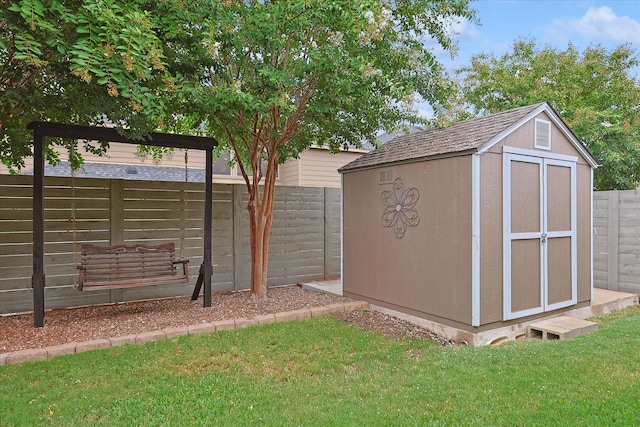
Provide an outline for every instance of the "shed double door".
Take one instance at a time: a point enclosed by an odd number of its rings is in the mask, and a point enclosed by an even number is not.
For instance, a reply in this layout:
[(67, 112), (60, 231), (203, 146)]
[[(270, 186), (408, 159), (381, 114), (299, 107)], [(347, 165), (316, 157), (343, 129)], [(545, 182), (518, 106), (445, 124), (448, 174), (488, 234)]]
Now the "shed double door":
[(503, 247), (504, 319), (509, 320), (570, 306), (577, 302), (577, 253), (576, 230), (576, 161), (569, 157), (549, 154), (550, 158), (511, 153), (504, 153), (503, 196), (504, 243)]

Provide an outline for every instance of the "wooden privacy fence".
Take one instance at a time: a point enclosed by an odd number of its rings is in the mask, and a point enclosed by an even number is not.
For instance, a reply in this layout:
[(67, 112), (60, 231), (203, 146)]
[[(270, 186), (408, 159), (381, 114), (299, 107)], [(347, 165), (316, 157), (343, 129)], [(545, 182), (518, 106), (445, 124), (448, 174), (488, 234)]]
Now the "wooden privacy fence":
[(635, 293), (640, 293), (640, 190), (627, 190), (623, 191), (594, 192), (594, 286), (605, 289)]
[[(46, 308), (55, 308), (191, 294), (202, 259), (202, 225), (204, 198), (204, 184), (194, 183), (74, 178), (56, 177), (45, 177), (45, 240)], [(340, 276), (340, 190), (332, 188), (281, 187), (276, 188), (274, 215), (270, 244), (268, 282), (270, 286)], [(85, 293), (74, 290), (77, 272), (74, 266), (80, 263), (80, 248), (82, 243), (105, 245), (141, 243), (155, 245), (174, 241), (177, 256), (190, 259), (191, 279), (188, 283), (125, 289), (117, 289)], [(0, 313), (27, 311), (33, 308), (31, 284), (32, 264), (32, 176), (0, 175)], [(220, 291), (248, 289), (250, 276), (250, 254), (247, 203), (248, 197), (244, 185), (213, 184), (213, 270), (212, 290)]]

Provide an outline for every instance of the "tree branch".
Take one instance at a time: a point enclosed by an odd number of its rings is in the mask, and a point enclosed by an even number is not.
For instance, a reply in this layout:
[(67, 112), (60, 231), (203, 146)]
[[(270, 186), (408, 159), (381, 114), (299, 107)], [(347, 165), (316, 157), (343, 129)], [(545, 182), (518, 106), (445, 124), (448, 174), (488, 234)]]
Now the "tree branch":
[(241, 172), (246, 184), (249, 191), (251, 191), (251, 183), (247, 174), (246, 169), (242, 161), (237, 144), (237, 140), (234, 135), (231, 131), (228, 126), (224, 126), (230, 141), (235, 155), (236, 162), (240, 168)]

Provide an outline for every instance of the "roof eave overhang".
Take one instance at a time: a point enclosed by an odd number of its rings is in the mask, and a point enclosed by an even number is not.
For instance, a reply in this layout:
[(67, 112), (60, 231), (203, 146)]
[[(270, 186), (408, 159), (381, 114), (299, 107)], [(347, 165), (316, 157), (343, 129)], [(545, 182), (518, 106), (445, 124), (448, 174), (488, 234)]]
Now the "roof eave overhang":
[(408, 164), (417, 163), (425, 161), (437, 160), (441, 159), (464, 156), (473, 154), (477, 152), (476, 148), (470, 149), (460, 151), (445, 153), (427, 156), (423, 156), (414, 158), (375, 164), (359, 167), (347, 168), (346, 171), (343, 167), (337, 171), (342, 174), (361, 171)]

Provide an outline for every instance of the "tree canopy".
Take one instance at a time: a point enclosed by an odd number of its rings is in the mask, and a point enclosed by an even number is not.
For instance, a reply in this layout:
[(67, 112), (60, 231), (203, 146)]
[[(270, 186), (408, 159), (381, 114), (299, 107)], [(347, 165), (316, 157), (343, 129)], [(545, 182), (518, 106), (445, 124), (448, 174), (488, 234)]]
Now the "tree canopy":
[(472, 57), (471, 64), (456, 70), (460, 76), (461, 96), (458, 102), (458, 112), (477, 114), (487, 114), (544, 101), (548, 101), (572, 130), (585, 144), (602, 165), (595, 172), (594, 185), (596, 190), (633, 189), (640, 183), (640, 79), (632, 73), (640, 65), (640, 61), (634, 49), (627, 45), (621, 45), (611, 50), (598, 46), (590, 46), (580, 53), (571, 43), (565, 51), (536, 45), (535, 40), (519, 40), (514, 43), (511, 51), (499, 57), (492, 54), (480, 54)]
[(80, 122), (108, 121), (141, 133), (154, 128), (167, 129), (173, 122), (216, 137), (233, 154), (249, 191), (252, 261), (251, 291), (260, 297), (266, 293), (268, 243), (273, 213), (274, 187), (279, 165), (313, 145), (326, 145), (332, 152), (374, 140), (380, 129), (391, 131), (400, 124), (424, 122), (411, 104), (421, 100), (436, 105), (446, 98), (447, 87), (442, 68), (435, 57), (434, 46), (453, 51), (454, 46), (449, 29), (453, 20), (474, 18), (466, 0), (221, 0), (217, 1), (81, 0), (20, 0), (4, 2), (0, 22), (0, 80), (3, 90), (0, 100), (0, 130), (2, 161), (17, 166), (30, 151), (23, 131), (25, 123), (36, 118)]
[[(162, 118), (171, 80), (165, 69), (161, 42), (155, 35), (152, 15), (133, 2), (110, 0), (30, 0), (10, 1), (2, 0), (0, 10), (0, 158), (5, 165), (12, 168), (24, 166), (24, 157), (31, 155), (30, 138), (25, 125), (32, 120), (49, 120), (80, 124), (93, 124), (107, 121), (129, 127), (133, 132), (144, 133), (156, 128), (156, 119)], [(49, 148), (47, 154), (49, 162), (56, 163), (57, 153)], [(106, 145), (97, 145), (92, 148), (101, 153), (106, 149)], [(82, 161), (79, 156), (70, 159), (76, 164)], [(64, 141), (69, 147), (76, 142)]]

